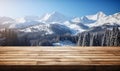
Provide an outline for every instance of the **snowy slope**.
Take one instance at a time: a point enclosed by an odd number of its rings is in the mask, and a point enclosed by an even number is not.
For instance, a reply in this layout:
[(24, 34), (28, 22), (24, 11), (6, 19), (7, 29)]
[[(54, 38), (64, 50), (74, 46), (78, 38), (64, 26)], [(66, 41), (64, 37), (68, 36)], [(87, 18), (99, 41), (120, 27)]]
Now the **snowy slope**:
[(9, 26), (15, 23), (15, 20), (9, 17), (0, 17), (0, 29), (8, 28)]
[(42, 23), (40, 22), (39, 21), (40, 18), (37, 16), (24, 16), (26, 17), (16, 18), (15, 20), (15, 24), (13, 24), (9, 27), (12, 28), (25, 28), (31, 26), (37, 25), (38, 23)]
[(53, 31), (49, 29), (50, 25), (51, 24), (38, 24), (40, 25), (31, 26), (20, 30), (20, 31), (29, 33), (32, 32), (39, 32), (43, 33), (47, 35), (48, 34), (52, 34), (53, 32)]
[(74, 18), (70, 21), (78, 23), (81, 22), (81, 18), (80, 17), (76, 17)]
[(95, 20), (100, 20), (98, 19), (102, 18), (106, 16), (103, 12), (99, 12), (93, 15), (90, 15), (86, 16), (87, 19), (97, 21)]
[(71, 22), (82, 23), (90, 28), (104, 25), (114, 25), (112, 26), (116, 25), (120, 25), (120, 13), (116, 13), (112, 15), (107, 15), (109, 16), (106, 15), (102, 12), (98, 12), (97, 14), (85, 16), (81, 17), (82, 18), (77, 17), (71, 20), (73, 21)]
[(107, 15), (109, 16), (105, 15), (103, 12), (99, 12), (93, 15), (84, 16), (80, 18), (78, 17), (75, 18), (70, 21), (67, 21), (63, 23), (71, 29), (73, 29), (74, 32), (77, 33), (83, 32), (91, 28), (93, 28), (99, 26), (106, 25), (110, 26), (111, 24), (111, 27), (116, 25), (120, 25), (120, 13), (116, 13), (112, 15)]
[(75, 46), (76, 44), (68, 40), (63, 40), (65, 41), (60, 41), (56, 43), (53, 43), (53, 46)]
[(75, 21), (76, 22), (71, 21), (67, 21), (63, 23), (65, 24), (63, 25), (65, 25), (70, 28), (73, 34), (75, 34), (86, 31), (88, 29), (84, 27), (88, 27), (83, 24)]
[(13, 19), (8, 17), (0, 17), (0, 28), (15, 28), (21, 30), (19, 31), (30, 32), (39, 32), (43, 31), (48, 32), (45, 34), (51, 34), (57, 31), (57, 32), (59, 31), (60, 32), (65, 30), (65, 32), (70, 32), (68, 33), (72, 32), (74, 34), (78, 33), (83, 32), (91, 28), (98, 27), (96, 26), (109, 25), (120, 25), (120, 13), (116, 13), (112, 15), (108, 15), (108, 16), (103, 13), (104, 12), (99, 12), (93, 15), (89, 15), (81, 17), (77, 17), (72, 19), (69, 17), (67, 17), (58, 12), (54, 12), (52, 13), (48, 13), (40, 17), (38, 16), (28, 16), (20, 18)]
[(98, 20), (94, 23), (88, 26), (94, 27), (96, 26), (107, 25), (114, 25), (112, 26), (116, 25), (120, 25), (120, 13), (115, 13), (115, 14), (104, 17)]
[(30, 27), (41, 23), (38, 21), (30, 21), (28, 22), (18, 23), (18, 22), (14, 24), (13, 24), (8, 28), (19, 28), (17, 29), (21, 28), (25, 28)]
[(20, 31), (23, 32), (29, 33), (38, 32), (40, 34), (45, 34), (43, 35), (52, 34), (62, 35), (67, 33), (71, 34), (71, 30), (67, 27), (64, 25), (62, 25), (58, 23), (53, 23), (55, 24), (51, 23), (47, 24), (43, 23), (36, 25), (25, 28), (21, 28)]
[(0, 25), (4, 25), (8, 23), (13, 23), (14, 21), (15, 20), (9, 17), (0, 17)]
[(86, 24), (91, 24), (102, 18), (106, 16), (103, 12), (99, 12), (93, 15), (89, 15), (85, 16), (79, 18), (79, 17), (74, 18), (72, 21), (73, 22), (78, 22)]
[(42, 16), (43, 17), (33, 16), (28, 16), (21, 18), (17, 18), (15, 19), (16, 23), (16, 24), (11, 25), (10, 28), (23, 28), (28, 27), (34, 25), (32, 26), (37, 25), (40, 23), (46, 23), (44, 24), (54, 23), (61, 23), (69, 19), (69, 18), (57, 12), (51, 12), (53, 13), (48, 13)]
[(42, 16), (41, 19), (42, 22), (60, 22), (58, 23), (63, 22), (69, 19), (69, 18), (58, 12), (54, 12), (52, 13), (48, 13)]

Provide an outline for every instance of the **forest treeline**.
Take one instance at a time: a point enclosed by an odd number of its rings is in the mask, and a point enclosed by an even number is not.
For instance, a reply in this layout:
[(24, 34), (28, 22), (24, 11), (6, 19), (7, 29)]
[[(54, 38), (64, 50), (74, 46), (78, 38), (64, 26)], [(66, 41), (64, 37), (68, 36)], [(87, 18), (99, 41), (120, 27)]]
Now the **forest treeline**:
[(58, 35), (54, 34), (41, 36), (41, 35), (38, 36), (34, 38), (29, 37), (30, 34), (26, 34), (21, 36), (19, 34), (18, 36), (18, 31), (13, 30), (11, 29), (7, 29), (0, 31), (0, 45), (3, 46), (53, 46), (53, 42), (54, 43), (61, 41), (68, 40), (76, 44), (76, 46), (120, 46), (120, 32), (119, 27), (113, 27), (113, 29), (109, 30), (108, 29), (103, 32), (87, 32), (79, 33), (79, 34), (75, 36), (74, 34), (74, 36), (70, 34)]
[(80, 46), (120, 46), (120, 31), (118, 27), (113, 27), (113, 29), (112, 30), (108, 30), (108, 29), (103, 32), (85, 32), (78, 35), (79, 39), (78, 37), (78, 41), (77, 45)]

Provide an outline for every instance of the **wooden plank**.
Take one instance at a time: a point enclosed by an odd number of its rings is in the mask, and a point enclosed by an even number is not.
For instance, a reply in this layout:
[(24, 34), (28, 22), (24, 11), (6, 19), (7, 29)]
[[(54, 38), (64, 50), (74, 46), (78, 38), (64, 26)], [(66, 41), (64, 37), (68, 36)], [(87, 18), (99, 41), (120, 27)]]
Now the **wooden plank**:
[(26, 57), (31, 58), (44, 58), (48, 57), (49, 59), (49, 57), (54, 58), (120, 58), (120, 56), (100, 56), (96, 55), (92, 56), (92, 55), (81, 56), (67, 55), (66, 56), (60, 55), (52, 55), (48, 56), (50, 55), (47, 55), (43, 56), (45, 55), (39, 56), (34, 56), (28, 55), (30, 56), (0, 56), (0, 60), (2, 58), (15, 58), (13, 57), (18, 58), (23, 58), (21, 57), (25, 58), (23, 57), (28, 58)]
[[(101, 47), (52, 47), (52, 48), (51, 47), (0, 47), (0, 51), (4, 51), (4, 50), (7, 50), (8, 51), (8, 50), (28, 50), (29, 51), (29, 50), (32, 50), (32, 51), (40, 51), (40, 50), (77, 50), (78, 49), (78, 50), (81, 50), (81, 49), (84, 50), (85, 49), (85, 50), (97, 50), (98, 48), (99, 50), (120, 50), (119, 47), (103, 47), (101, 48)], [(16, 49), (16, 48), (18, 48)], [(104, 49), (103, 49), (104, 48)]]
[(120, 48), (116, 47), (0, 47), (0, 65), (120, 65)]

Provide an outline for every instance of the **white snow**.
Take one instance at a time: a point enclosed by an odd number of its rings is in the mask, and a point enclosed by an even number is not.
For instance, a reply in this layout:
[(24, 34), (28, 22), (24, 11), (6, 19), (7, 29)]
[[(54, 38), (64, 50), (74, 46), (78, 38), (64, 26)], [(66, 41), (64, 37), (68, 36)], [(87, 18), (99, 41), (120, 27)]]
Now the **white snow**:
[(103, 12), (99, 12), (93, 15), (89, 15), (81, 17), (81, 23), (87, 24), (88, 25), (94, 23), (98, 20), (106, 16)]
[(0, 25), (4, 25), (8, 24), (12, 23), (10, 24), (15, 23), (15, 20), (9, 17), (0, 17)]
[(56, 43), (53, 43), (53, 46), (75, 46), (76, 44), (68, 40), (63, 40), (65, 41), (60, 41)]
[(78, 17), (77, 17), (73, 19), (72, 18), (72, 22), (77, 22), (77, 23), (81, 21), (82, 20)]
[(97, 20), (106, 16), (103, 12), (98, 12), (98, 13), (94, 15), (90, 15), (86, 16), (89, 20)]
[(49, 29), (50, 25), (51, 24), (40, 24), (38, 25), (32, 26), (21, 30), (21, 31), (26, 32), (37, 32), (44, 31), (46, 35), (47, 34), (52, 34), (53, 33), (51, 29)]
[(114, 24), (120, 25), (120, 13), (116, 13), (116, 14), (111, 15), (101, 18), (94, 23), (89, 25), (90, 26), (92, 27), (97, 26), (106, 25), (104, 24), (109, 25), (116, 25)]
[(81, 27), (75, 24), (72, 24), (68, 26), (70, 27), (68, 28), (72, 29), (74, 34), (77, 33), (75, 34), (85, 31), (84, 29), (80, 28)]
[(63, 22), (69, 19), (65, 16), (57, 12), (52, 12), (54, 13), (48, 13), (44, 15), (41, 17), (41, 21), (46, 22)]
[(40, 20), (45, 21), (47, 21), (51, 15), (52, 14), (48, 14), (48, 13)]
[(14, 20), (18, 23), (23, 23), (27, 21), (22, 17), (23, 18), (17, 18)]
[(50, 32), (45, 34), (49, 34), (54, 33), (50, 30), (49, 25), (50, 24), (61, 24), (69, 28), (73, 33), (77, 33), (82, 32), (87, 30), (80, 27), (82, 26), (77, 24), (81, 23), (89, 27), (90, 28), (96, 26), (107, 25), (120, 25), (120, 13), (116, 13), (112, 15), (108, 15), (108, 16), (103, 13), (104, 12), (99, 12), (93, 15), (89, 15), (81, 17), (75, 17), (74, 19), (70, 19), (70, 18), (63, 15), (57, 12), (51, 12), (53, 13), (48, 13), (40, 17), (36, 16), (27, 16), (19, 18), (14, 19), (7, 17), (0, 17), (0, 25), (8, 25), (9, 23), (9, 27), (7, 28), (22, 28), (22, 30), (20, 29), (21, 31), (28, 32), (32, 32), (45, 31)]

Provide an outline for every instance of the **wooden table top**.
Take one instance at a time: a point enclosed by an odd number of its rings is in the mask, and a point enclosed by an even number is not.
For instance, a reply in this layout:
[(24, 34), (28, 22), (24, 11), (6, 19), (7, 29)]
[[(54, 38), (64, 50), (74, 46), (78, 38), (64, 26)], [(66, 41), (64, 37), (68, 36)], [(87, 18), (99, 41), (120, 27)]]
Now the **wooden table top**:
[(120, 65), (120, 48), (118, 47), (0, 47), (0, 65)]

